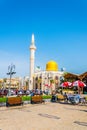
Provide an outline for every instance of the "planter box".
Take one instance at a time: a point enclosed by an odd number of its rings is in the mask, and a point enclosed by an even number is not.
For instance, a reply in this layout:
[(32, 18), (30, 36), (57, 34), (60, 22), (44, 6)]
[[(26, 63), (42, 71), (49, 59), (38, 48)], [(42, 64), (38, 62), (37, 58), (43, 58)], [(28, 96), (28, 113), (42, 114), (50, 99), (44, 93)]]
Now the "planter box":
[(51, 102), (51, 99), (42, 99), (46, 102)]

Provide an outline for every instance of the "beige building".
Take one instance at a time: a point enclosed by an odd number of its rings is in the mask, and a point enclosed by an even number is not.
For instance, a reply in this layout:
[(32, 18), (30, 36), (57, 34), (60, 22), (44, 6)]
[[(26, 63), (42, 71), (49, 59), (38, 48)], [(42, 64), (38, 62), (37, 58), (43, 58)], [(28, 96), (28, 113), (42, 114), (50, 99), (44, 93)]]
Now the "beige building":
[(33, 80), (33, 89), (39, 89), (43, 91), (45, 90), (49, 90), (51, 92), (53, 90), (55, 90), (59, 87), (60, 83), (60, 77), (64, 75), (63, 74), (64, 72), (59, 71), (58, 68), (58, 64), (54, 61), (49, 61), (46, 65), (46, 70), (44, 71), (39, 71), (34, 73)]
[(2, 88), (7, 89), (9, 88), (14, 89), (20, 89), (22, 85), (22, 78), (16, 77), (14, 78), (10, 78), (12, 79), (8, 78), (0, 79), (0, 86), (1, 90)]

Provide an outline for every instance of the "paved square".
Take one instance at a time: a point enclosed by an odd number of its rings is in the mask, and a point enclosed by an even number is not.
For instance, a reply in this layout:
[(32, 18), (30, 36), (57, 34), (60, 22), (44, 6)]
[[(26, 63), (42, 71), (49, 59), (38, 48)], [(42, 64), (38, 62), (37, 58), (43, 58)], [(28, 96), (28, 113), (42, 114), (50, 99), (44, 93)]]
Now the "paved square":
[(8, 108), (4, 107), (0, 107), (0, 130), (85, 130), (83, 129), (87, 130), (87, 106), (73, 105), (63, 104), (57, 103), (53, 103), (47, 102), (44, 104), (27, 104), (23, 106), (9, 107)]

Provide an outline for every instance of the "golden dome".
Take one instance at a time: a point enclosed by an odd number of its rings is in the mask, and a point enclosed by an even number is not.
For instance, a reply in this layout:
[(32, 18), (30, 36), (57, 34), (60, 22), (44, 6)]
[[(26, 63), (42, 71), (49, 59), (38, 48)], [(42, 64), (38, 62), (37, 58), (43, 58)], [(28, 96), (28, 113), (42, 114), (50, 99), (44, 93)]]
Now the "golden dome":
[(58, 64), (54, 61), (49, 61), (46, 65), (46, 71), (58, 71)]

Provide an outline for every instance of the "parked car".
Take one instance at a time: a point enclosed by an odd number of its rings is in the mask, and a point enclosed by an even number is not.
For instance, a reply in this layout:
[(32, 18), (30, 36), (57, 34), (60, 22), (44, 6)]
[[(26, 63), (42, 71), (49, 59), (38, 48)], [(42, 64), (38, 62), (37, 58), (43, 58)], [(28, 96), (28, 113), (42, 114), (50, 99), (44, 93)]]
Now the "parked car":
[(30, 91), (28, 90), (26, 90), (26, 95), (29, 95), (30, 93)]
[(21, 90), (20, 89), (17, 93), (17, 95), (23, 95), (25, 93)]
[(0, 96), (6, 96), (8, 92), (8, 90), (4, 89), (6, 90), (0, 90)]

